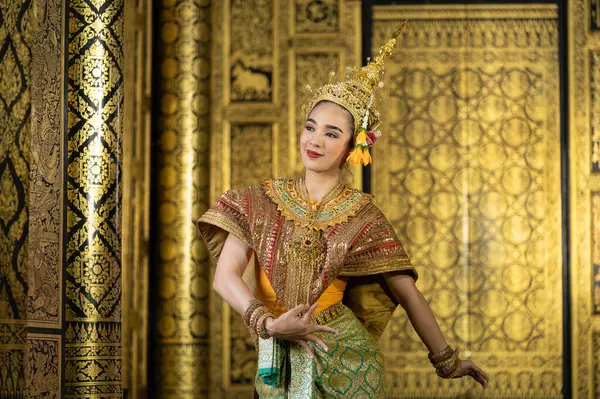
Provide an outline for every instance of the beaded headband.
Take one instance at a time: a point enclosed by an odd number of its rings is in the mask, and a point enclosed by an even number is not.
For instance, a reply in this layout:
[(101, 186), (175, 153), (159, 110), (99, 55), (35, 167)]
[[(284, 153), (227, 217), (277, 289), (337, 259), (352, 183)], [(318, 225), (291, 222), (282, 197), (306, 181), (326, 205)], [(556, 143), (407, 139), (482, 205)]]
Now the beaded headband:
[[(406, 20), (389, 40), (386, 44), (381, 47), (377, 56), (365, 66), (361, 68), (354, 67), (346, 69), (345, 81), (333, 83), (331, 81), (335, 73), (330, 71), (330, 81), (316, 91), (310, 101), (304, 109), (307, 117), (317, 103), (321, 101), (330, 101), (341, 106), (350, 112), (354, 119), (354, 148), (346, 160), (353, 165), (361, 164), (366, 165), (372, 162), (369, 149), (377, 140), (380, 134), (376, 129), (380, 124), (380, 115), (374, 102), (375, 91), (384, 87), (381, 78), (383, 72), (385, 59), (391, 55), (396, 42), (396, 38), (406, 25)], [(307, 89), (312, 92), (311, 88), (307, 84)]]

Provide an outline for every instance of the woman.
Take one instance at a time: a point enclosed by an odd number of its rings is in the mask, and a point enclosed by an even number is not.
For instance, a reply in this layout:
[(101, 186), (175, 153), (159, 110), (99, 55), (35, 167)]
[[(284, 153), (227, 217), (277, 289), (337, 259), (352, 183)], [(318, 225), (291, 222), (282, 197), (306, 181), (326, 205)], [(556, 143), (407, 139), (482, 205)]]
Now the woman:
[(232, 308), (242, 315), (258, 349), (258, 371), (254, 387), (260, 398), (385, 397), (383, 359), (376, 342), (398, 304), (403, 307), (416, 331), (429, 350), (429, 358), (439, 376), (446, 378), (470, 376), (486, 388), (488, 376), (471, 361), (459, 359), (457, 351), (447, 345), (430, 308), (415, 284), (417, 274), (388, 221), (372, 201), (372, 196), (340, 184), (344, 162), (367, 164), (371, 162), (369, 150), (379, 135), (372, 131), (380, 122), (372, 100), (379, 83), (384, 61), (391, 53), (399, 30), (381, 49), (378, 56), (364, 68), (352, 70), (346, 81), (326, 84), (316, 92), (308, 106), (309, 112), (300, 139), (301, 157), (306, 170), (303, 178), (266, 180), (263, 184), (223, 194), (215, 206), (200, 218), (199, 227), (216, 267), (213, 287)]

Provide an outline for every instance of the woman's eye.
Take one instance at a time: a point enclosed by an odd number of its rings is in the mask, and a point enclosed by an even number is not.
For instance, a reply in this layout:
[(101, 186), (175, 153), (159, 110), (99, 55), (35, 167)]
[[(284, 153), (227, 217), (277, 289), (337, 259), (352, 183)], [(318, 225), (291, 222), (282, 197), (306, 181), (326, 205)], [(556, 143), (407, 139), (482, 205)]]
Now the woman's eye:
[(337, 135), (333, 133), (329, 132), (325, 134), (329, 137), (336, 138), (337, 138)]
[(307, 125), (306, 124), (305, 129), (309, 131), (314, 131), (314, 128), (312, 126)]

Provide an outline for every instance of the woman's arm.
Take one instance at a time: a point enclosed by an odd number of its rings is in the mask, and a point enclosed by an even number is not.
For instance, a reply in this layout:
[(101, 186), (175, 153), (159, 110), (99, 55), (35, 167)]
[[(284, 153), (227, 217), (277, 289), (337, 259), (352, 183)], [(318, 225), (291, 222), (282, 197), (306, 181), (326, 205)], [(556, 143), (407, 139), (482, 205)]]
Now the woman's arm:
[[(215, 290), (238, 314), (243, 314), (248, 305), (254, 296), (242, 278), (252, 254), (252, 248), (230, 233), (226, 239), (217, 264), (213, 284)], [(288, 311), (276, 319), (266, 318), (265, 327), (270, 335), (279, 338), (289, 340), (300, 345), (313, 357), (312, 351), (306, 342), (307, 340), (315, 342), (327, 352), (328, 349), (324, 342), (313, 333), (319, 332), (338, 333), (333, 329), (326, 326), (314, 325), (310, 324), (310, 318), (317, 306), (300, 305)], [(302, 313), (302, 317), (297, 316)]]
[[(413, 327), (431, 354), (436, 354), (441, 352), (448, 346), (431, 309), (423, 296), (416, 286), (415, 282), (411, 275), (395, 272), (397, 273), (385, 273), (385, 280), (396, 298), (406, 312)], [(486, 389), (488, 382), (488, 376), (477, 366), (471, 360), (463, 360), (461, 364), (460, 371), (455, 377), (460, 377), (468, 375), (472, 377)]]
[(404, 273), (386, 273), (385, 278), (388, 285), (396, 298), (407, 314), (415, 330), (427, 348), (432, 353), (437, 353), (446, 348), (447, 344), (429, 305), (421, 293), (418, 289), (412, 276)]
[(226, 239), (217, 264), (213, 284), (213, 288), (237, 313), (242, 314), (250, 302), (254, 297), (250, 290), (242, 278), (244, 272), (252, 255), (252, 249), (244, 242), (233, 235), (229, 234)]

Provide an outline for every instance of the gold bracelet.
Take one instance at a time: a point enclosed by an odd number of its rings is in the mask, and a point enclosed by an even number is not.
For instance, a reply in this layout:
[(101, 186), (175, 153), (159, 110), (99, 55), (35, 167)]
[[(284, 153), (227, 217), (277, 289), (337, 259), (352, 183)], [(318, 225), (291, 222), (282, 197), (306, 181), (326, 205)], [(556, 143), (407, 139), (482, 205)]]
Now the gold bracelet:
[[(457, 376), (461, 369), (462, 363), (455, 350), (450, 361), (451, 362), (446, 362), (443, 366), (441, 365), (436, 366), (436, 372), (438, 376), (448, 379), (453, 378)], [(450, 363), (452, 364), (449, 370), (444, 370), (445, 366)]]
[(453, 357), (454, 351), (449, 345), (441, 351), (435, 354), (430, 353), (429, 352), (428, 357), (430, 361), (434, 367), (439, 363), (449, 359)]
[(243, 313), (243, 320), (245, 325), (248, 326), (249, 324), (250, 318), (252, 314), (258, 307), (263, 306), (263, 304), (260, 300), (256, 299), (251, 299), (253, 300), (250, 300), (246, 307), (246, 308)]
[(266, 308), (267, 307), (261, 306), (257, 308), (256, 308), (250, 317), (249, 322), (247, 326), (248, 329), (252, 331), (256, 331), (256, 328), (255, 328), (258, 317), (265, 312)]
[(273, 316), (270, 312), (266, 312), (266, 313), (260, 316), (257, 323), (257, 336), (258, 336), (263, 339), (269, 339), (270, 337), (266, 329), (265, 324), (265, 320), (270, 317), (274, 317)]

